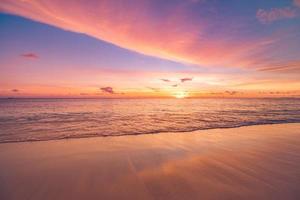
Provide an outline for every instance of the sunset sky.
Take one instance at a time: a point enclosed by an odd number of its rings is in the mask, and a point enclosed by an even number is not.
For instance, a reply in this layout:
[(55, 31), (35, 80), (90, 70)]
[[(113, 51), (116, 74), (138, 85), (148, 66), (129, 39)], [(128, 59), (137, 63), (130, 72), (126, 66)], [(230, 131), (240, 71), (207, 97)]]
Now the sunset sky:
[(300, 0), (180, 0), (88, 0), (0, 0), (0, 97), (105, 97), (110, 98), (151, 97), (300, 97)]

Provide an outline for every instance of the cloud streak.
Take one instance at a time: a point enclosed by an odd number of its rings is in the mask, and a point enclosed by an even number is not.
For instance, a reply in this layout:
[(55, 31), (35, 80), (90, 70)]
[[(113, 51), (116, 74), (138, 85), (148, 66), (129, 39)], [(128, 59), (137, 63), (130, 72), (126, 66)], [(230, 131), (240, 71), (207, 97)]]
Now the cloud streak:
[(168, 79), (160, 79), (161, 81), (166, 82), (172, 82)]
[(19, 55), (25, 58), (32, 59), (36, 59), (40, 57), (36, 54), (34, 53), (26, 53)]
[(264, 66), (263, 67), (258, 69), (258, 71), (267, 72), (292, 72), (292, 73), (296, 72), (300, 72), (300, 60), (295, 60), (291, 61), (282, 63), (274, 63), (270, 65)]
[(192, 78), (182, 78), (180, 79), (181, 83), (183, 83), (187, 81), (192, 81), (194, 79)]
[(159, 88), (151, 87), (146, 87), (149, 89), (154, 92), (160, 92), (160, 89)]
[(12, 89), (11, 92), (18, 93), (20, 91), (17, 89)]

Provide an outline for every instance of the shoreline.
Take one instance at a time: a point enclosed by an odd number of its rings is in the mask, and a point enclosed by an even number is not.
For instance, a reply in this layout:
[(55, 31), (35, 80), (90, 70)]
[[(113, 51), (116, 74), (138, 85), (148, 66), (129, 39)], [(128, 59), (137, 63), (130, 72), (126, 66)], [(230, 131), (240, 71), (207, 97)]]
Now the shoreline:
[(262, 199), (284, 199), (295, 200), (300, 198), (300, 192), (298, 187), (300, 183), (300, 123), (290, 123), (286, 124), (259, 125), (234, 128), (201, 130), (188, 134), (184, 133), (144, 134), (137, 137), (126, 136), (120, 137), (104, 137), (82, 138), (74, 140), (54, 140), (39, 142), (4, 143), (0, 145), (0, 199), (12, 200), (17, 199), (133, 199)]
[(243, 125), (231, 127), (217, 127), (209, 128), (199, 129), (188, 131), (168, 131), (162, 132), (164, 131), (159, 132), (143, 133), (128, 134), (114, 135), (86, 135), (66, 137), (49, 139), (31, 139), (23, 140), (15, 141), (17, 140), (5, 141), (0, 141), (0, 146), (1, 144), (20, 143), (28, 143), (41, 142), (54, 141), (67, 140), (80, 139), (97, 138), (116, 137), (138, 136), (146, 135), (165, 134), (192, 134), (196, 132), (214, 130), (233, 129), (238, 128), (256, 126), (274, 125), (291, 124), (300, 124), (300, 122), (281, 122), (279, 123), (265, 123), (255, 124)]

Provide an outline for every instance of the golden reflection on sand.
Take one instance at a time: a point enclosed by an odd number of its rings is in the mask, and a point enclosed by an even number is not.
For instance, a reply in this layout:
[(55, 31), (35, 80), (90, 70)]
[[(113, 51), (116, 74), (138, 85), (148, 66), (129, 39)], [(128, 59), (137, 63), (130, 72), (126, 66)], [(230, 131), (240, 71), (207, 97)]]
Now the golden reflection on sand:
[(300, 124), (282, 124), (245, 127), (233, 129), (221, 129), (201, 131), (193, 133), (177, 133), (131, 136), (79, 139), (25, 143), (0, 144), (0, 199), (140, 199), (300, 199)]

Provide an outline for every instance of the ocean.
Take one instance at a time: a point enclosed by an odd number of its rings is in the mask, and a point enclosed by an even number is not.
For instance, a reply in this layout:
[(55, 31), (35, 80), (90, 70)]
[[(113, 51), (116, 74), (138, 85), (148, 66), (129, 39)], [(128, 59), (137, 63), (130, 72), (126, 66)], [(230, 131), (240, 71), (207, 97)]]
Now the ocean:
[(167, 132), (188, 132), (205, 129), (238, 127), (243, 126), (263, 124), (292, 123), (300, 122), (300, 99), (0, 99), (0, 143), (9, 142), (18, 142), (48, 140), (74, 138), (129, 135), (148, 134)]

